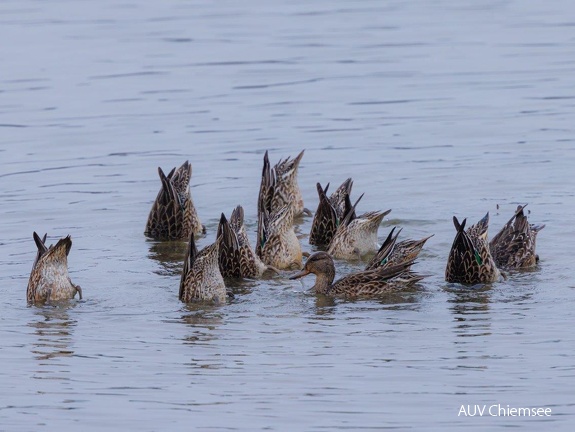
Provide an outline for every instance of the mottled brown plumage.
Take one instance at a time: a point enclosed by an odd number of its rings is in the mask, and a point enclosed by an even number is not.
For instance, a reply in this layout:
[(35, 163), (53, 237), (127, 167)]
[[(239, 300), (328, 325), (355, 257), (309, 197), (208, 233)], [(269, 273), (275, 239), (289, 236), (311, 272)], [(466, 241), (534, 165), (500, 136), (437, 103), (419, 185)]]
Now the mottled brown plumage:
[(335, 268), (333, 259), (328, 253), (321, 251), (313, 254), (309, 257), (303, 270), (289, 278), (292, 279), (300, 278), (312, 273), (316, 275), (316, 280), (312, 289), (317, 293), (333, 296), (354, 297), (375, 296), (406, 288), (424, 278), (407, 270), (413, 263), (413, 260), (391, 267), (379, 267), (373, 270), (357, 272), (346, 276), (333, 283), (335, 276)]
[(49, 301), (56, 301), (72, 299), (77, 292), (82, 300), (82, 291), (80, 287), (72, 283), (68, 274), (67, 259), (72, 243), (70, 236), (60, 239), (55, 246), (45, 247), (46, 234), (41, 239), (35, 231), (33, 237), (38, 249), (29, 280), (27, 288), (27, 299), (28, 303), (41, 303)]
[(348, 212), (352, 211), (350, 221), (356, 218), (356, 216), (350, 201), (350, 195), (353, 182), (349, 177), (342, 185), (327, 198), (328, 183), (324, 190), (318, 182), (316, 186), (319, 198), (319, 203), (315, 214), (313, 220), (309, 238), (309, 244), (320, 246), (328, 246), (333, 238), (340, 223)]
[(272, 201), (275, 189), (276, 180), (275, 171), (272, 169), (269, 161), (268, 152), (266, 151), (264, 155), (264, 159), (260, 189), (258, 196), (257, 209), (258, 207), (258, 216), (265, 212), (270, 213)]
[(393, 228), (389, 234), (386, 240), (382, 245), (379, 250), (366, 267), (366, 270), (370, 270), (379, 267), (387, 267), (396, 265), (408, 261), (412, 261), (417, 258), (427, 240), (433, 236), (433, 235), (424, 238), (420, 240), (404, 240), (398, 243), (396, 241), (401, 229), (394, 235), (395, 228)]
[(498, 267), (509, 269), (529, 268), (536, 265), (539, 257), (535, 252), (536, 246), (536, 238), (539, 231), (546, 226), (529, 224), (523, 210), (526, 206), (519, 205), (513, 216), (490, 242), (490, 249), (494, 259)]
[(244, 224), (244, 212), (242, 206), (237, 206), (233, 211), (229, 222), (222, 212), (217, 235), (220, 240), (219, 251), (219, 259), (220, 271), (224, 277), (236, 277), (255, 278), (259, 277), (268, 269), (276, 271), (273, 267), (268, 266), (262, 262), (260, 258), (255, 253), (251, 247)]
[(368, 212), (353, 219), (352, 216), (359, 199), (338, 226), (337, 230), (331, 241), (327, 252), (335, 258), (340, 259), (351, 259), (358, 258), (377, 249), (377, 232), (382, 220), (392, 210), (382, 211)]
[(262, 178), (258, 200), (258, 224), (256, 253), (266, 265), (279, 269), (286, 269), (301, 268), (302, 260), (301, 246), (293, 228), (293, 220), (299, 208), (303, 208), (303, 200), (299, 206), (301, 194), (297, 182), (297, 168), (303, 155), (303, 151), (292, 161), (288, 159), (279, 162), (273, 169), (270, 165), (267, 150), (264, 156), (264, 164), (262, 172)]
[(301, 246), (293, 228), (293, 206), (287, 205), (278, 211), (271, 214), (264, 210), (259, 216), (258, 223), (258, 230), (256, 252), (264, 263), (277, 269), (300, 269), (302, 266), (302, 253)]
[(454, 215), (453, 220), (457, 232), (448, 259), (445, 277), (447, 282), (451, 282), (471, 285), (481, 283), (488, 283), (497, 281), (501, 278), (501, 274), (496, 265), (490, 252), (487, 236), (487, 232), (489, 220), (489, 212), (479, 222), (465, 231), (466, 218), (461, 224)]
[(158, 171), (162, 186), (150, 211), (145, 231), (146, 236), (159, 240), (180, 240), (189, 238), (191, 233), (197, 234), (205, 233), (205, 227), (201, 224), (191, 197), (189, 185), (192, 172), (191, 164), (187, 161), (176, 170), (175, 168), (166, 176), (160, 167)]
[(267, 150), (264, 155), (264, 163), (262, 173), (262, 177), (258, 199), (258, 214), (265, 209), (271, 214), (277, 213), (282, 208), (287, 205), (292, 205), (294, 208), (294, 217), (301, 215), (303, 213), (310, 215), (309, 210), (305, 209), (300, 189), (297, 180), (297, 176), (299, 165), (305, 151), (300, 152), (296, 158), (292, 160), (290, 157), (280, 161), (271, 169)]
[(186, 303), (198, 301), (205, 301), (219, 303), (225, 303), (227, 294), (223, 278), (219, 268), (218, 259), (218, 251), (219, 239), (212, 244), (202, 249), (199, 253), (196, 247), (193, 233), (191, 233), (180, 282), (179, 299)]

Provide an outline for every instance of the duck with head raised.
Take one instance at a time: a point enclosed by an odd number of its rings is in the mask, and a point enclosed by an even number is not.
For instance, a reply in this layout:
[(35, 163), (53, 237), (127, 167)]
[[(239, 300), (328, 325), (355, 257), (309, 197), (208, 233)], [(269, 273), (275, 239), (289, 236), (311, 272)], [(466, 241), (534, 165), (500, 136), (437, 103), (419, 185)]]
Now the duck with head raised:
[(46, 234), (41, 239), (35, 231), (33, 237), (37, 247), (37, 252), (36, 259), (33, 265), (27, 288), (27, 299), (28, 303), (41, 303), (51, 301), (59, 301), (73, 299), (77, 292), (82, 300), (82, 291), (80, 287), (72, 283), (68, 273), (67, 258), (71, 248), (72, 242), (70, 236), (60, 239), (56, 244), (49, 247), (45, 246)]
[(385, 268), (381, 267), (371, 270), (353, 273), (341, 278), (334, 283), (335, 275), (335, 266), (332, 257), (326, 252), (320, 251), (312, 254), (307, 260), (303, 270), (289, 278), (292, 279), (300, 278), (312, 273), (316, 275), (316, 280), (312, 289), (317, 293), (333, 296), (354, 297), (373, 296), (387, 293), (408, 287), (424, 278), (408, 270), (414, 261), (407, 261), (398, 265)]
[(191, 233), (198, 234), (205, 233), (205, 228), (201, 223), (191, 197), (189, 184), (192, 172), (192, 165), (187, 161), (177, 169), (173, 168), (166, 176), (161, 168), (157, 168), (161, 180), (162, 186), (153, 204), (146, 224), (145, 235), (158, 240), (179, 240), (188, 239)]

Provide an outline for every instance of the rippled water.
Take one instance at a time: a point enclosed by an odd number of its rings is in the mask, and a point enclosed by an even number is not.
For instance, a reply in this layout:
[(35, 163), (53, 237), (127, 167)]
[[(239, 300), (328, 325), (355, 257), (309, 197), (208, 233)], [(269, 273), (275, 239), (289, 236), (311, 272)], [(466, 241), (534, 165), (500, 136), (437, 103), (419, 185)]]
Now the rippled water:
[[(575, 8), (571, 2), (435, 1), (199, 2), (77, 2), (52, 0), (0, 2), (0, 53), (4, 61), (0, 75), (0, 285), (4, 305), (0, 308), (0, 430), (205, 430), (247, 430), (472, 429), (571, 430), (574, 419), (573, 296), (575, 286), (570, 259), (574, 214)], [(159, 187), (156, 167), (171, 168), (189, 159), (193, 165), (192, 194), (209, 233), (200, 246), (213, 241), (220, 214), (242, 203), (253, 242), (256, 228), (256, 203), (263, 153), (268, 148), (273, 162), (306, 148), (299, 176), (306, 206), (316, 210), (315, 182), (338, 184), (353, 176), (355, 196), (365, 192), (359, 211), (394, 209), (379, 231), (382, 240), (394, 225), (403, 227), (402, 238), (432, 235), (415, 268), (428, 275), (419, 289), (365, 301), (326, 300), (307, 292), (313, 280), (291, 281), (284, 277), (234, 283), (236, 299), (224, 307), (184, 306), (176, 298), (185, 244), (158, 244), (142, 236), (148, 212)], [(538, 241), (541, 266), (484, 289), (468, 290), (442, 281), (446, 259), (454, 234), (452, 215), (477, 220), (490, 210), (492, 236), (510, 216), (518, 203), (529, 203), (531, 222), (547, 224)], [(73, 281), (83, 287), (85, 300), (66, 307), (26, 307), (26, 283), (36, 251), (31, 232), (48, 233), (50, 242), (70, 233), (75, 241), (68, 261)], [(550, 407), (553, 415), (539, 418), (457, 416), (462, 404)], [(337, 262), (341, 274), (360, 268), (358, 263)], [(308, 234), (312, 218), (298, 220), (298, 232)]]

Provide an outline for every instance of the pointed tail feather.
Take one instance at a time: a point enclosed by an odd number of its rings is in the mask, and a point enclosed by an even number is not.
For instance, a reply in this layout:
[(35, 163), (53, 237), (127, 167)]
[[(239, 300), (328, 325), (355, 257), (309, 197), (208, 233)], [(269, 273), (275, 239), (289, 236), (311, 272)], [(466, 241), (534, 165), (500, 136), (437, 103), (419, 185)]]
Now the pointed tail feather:
[[(356, 217), (355, 210), (357, 205), (365, 194), (362, 193), (353, 205), (347, 212), (344, 216), (343, 220), (339, 224), (342, 225), (347, 226)], [(345, 198), (349, 200), (349, 197)], [(347, 208), (347, 203), (346, 206)]]
[(465, 218), (461, 224), (459, 222), (456, 216), (453, 216), (453, 222), (457, 232), (462, 232), (465, 228), (466, 223), (467, 219)]
[(238, 205), (232, 212), (230, 219), (230, 226), (237, 232), (240, 230), (244, 223), (244, 211), (242, 206)]
[(180, 283), (179, 295), (179, 299), (182, 300), (184, 292), (185, 286), (185, 280), (188, 273), (191, 269), (196, 258), (198, 253), (194, 238), (194, 234), (195, 233), (191, 232), (187, 250), (182, 272)]
[(402, 229), (400, 228), (394, 237), (394, 231), (397, 229), (394, 226), (376, 254), (369, 263), (364, 270), (371, 270), (384, 265), (388, 258), (394, 247), (399, 234)]
[(233, 229), (232, 230), (231, 224), (226, 218), (222, 212), (217, 232), (217, 237), (222, 243), (226, 249), (239, 250), (239, 244), (237, 236)]

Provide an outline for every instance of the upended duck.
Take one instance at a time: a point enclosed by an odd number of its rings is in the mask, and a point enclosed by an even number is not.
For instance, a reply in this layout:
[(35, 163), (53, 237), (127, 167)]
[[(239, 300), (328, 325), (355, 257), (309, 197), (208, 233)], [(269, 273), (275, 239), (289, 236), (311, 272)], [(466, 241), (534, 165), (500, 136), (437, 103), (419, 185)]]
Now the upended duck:
[(350, 195), (353, 182), (351, 178), (348, 178), (328, 198), (327, 194), (329, 183), (323, 189), (319, 181), (316, 185), (319, 198), (318, 206), (313, 219), (309, 237), (309, 244), (319, 246), (328, 246), (336, 233), (338, 227), (348, 212), (353, 211), (353, 214), (349, 217), (352, 221), (356, 216), (351, 204)]
[(190, 236), (182, 273), (180, 282), (179, 299), (186, 303), (201, 301), (213, 302), (218, 304), (225, 303), (227, 295), (226, 289), (222, 275), (219, 268), (218, 257), (219, 239), (212, 244), (204, 247), (199, 253), (195, 244), (193, 231)]
[(145, 230), (145, 235), (158, 240), (181, 240), (188, 239), (191, 233), (198, 234), (205, 233), (205, 227), (201, 224), (190, 193), (189, 185), (192, 173), (192, 165), (187, 161), (177, 169), (173, 168), (166, 176), (160, 167), (158, 171), (162, 186), (151, 208)]
[(487, 234), (489, 219), (489, 212), (478, 223), (465, 230), (466, 218), (461, 224), (454, 215), (453, 220), (457, 232), (449, 254), (446, 269), (445, 278), (447, 282), (459, 283), (470, 285), (481, 283), (490, 283), (500, 280), (502, 276), (491, 254), (487, 238)]
[(292, 205), (288, 204), (280, 209), (276, 212), (271, 214), (265, 210), (259, 214), (256, 253), (266, 265), (282, 270), (289, 269), (301, 269), (302, 265), (302, 252), (301, 247), (293, 226), (293, 218), (294, 210)]
[(379, 226), (384, 217), (391, 212), (391, 209), (383, 212), (379, 211), (371, 211), (355, 217), (355, 208), (363, 196), (362, 194), (345, 216), (339, 225), (329, 245), (327, 252), (336, 259), (356, 259), (377, 249), (377, 234)]
[(45, 243), (47, 235), (45, 234), (41, 239), (35, 231), (33, 237), (37, 247), (37, 253), (30, 276), (27, 288), (27, 299), (28, 303), (40, 303), (73, 299), (77, 292), (82, 300), (82, 292), (81, 287), (72, 283), (68, 273), (67, 258), (72, 245), (71, 237), (68, 236), (59, 240), (54, 246), (46, 247)]
[(413, 240), (409, 239), (396, 243), (398, 237), (402, 229), (399, 229), (394, 236), (395, 226), (390, 232), (388, 236), (376, 254), (375, 254), (366, 267), (365, 270), (371, 270), (380, 267), (390, 267), (408, 261), (412, 261), (416, 259), (425, 244), (433, 235), (431, 235), (419, 240)]
[(310, 211), (304, 207), (303, 199), (297, 179), (299, 165), (305, 150), (302, 150), (295, 159), (288, 158), (281, 160), (272, 168), (269, 161), (268, 150), (264, 155), (264, 160), (260, 190), (258, 198), (258, 214), (266, 210), (271, 214), (277, 213), (282, 208), (289, 204), (294, 207), (294, 218), (304, 213), (308, 215), (312, 215)]
[(239, 205), (233, 210), (229, 222), (222, 212), (218, 228), (217, 236), (220, 241), (219, 248), (219, 266), (223, 277), (246, 278), (256, 278), (261, 276), (267, 270), (278, 272), (274, 267), (266, 265), (252, 249), (249, 240), (244, 224), (244, 209)]
[(413, 259), (391, 267), (379, 267), (375, 269), (350, 274), (341, 278), (334, 283), (335, 273), (335, 267), (333, 259), (328, 253), (321, 251), (310, 255), (302, 271), (290, 277), (290, 279), (300, 278), (312, 273), (316, 275), (316, 281), (312, 288), (316, 293), (333, 296), (352, 297), (359, 297), (380, 295), (408, 287), (423, 279), (423, 277), (409, 271), (409, 267), (413, 264)]
[(539, 260), (539, 256), (535, 253), (536, 245), (536, 238), (539, 231), (545, 227), (545, 225), (539, 225), (529, 224), (528, 220), (523, 211), (526, 205), (519, 205), (513, 216), (490, 242), (490, 250), (495, 262), (498, 267), (508, 269), (514, 269), (527, 268), (535, 266)]

